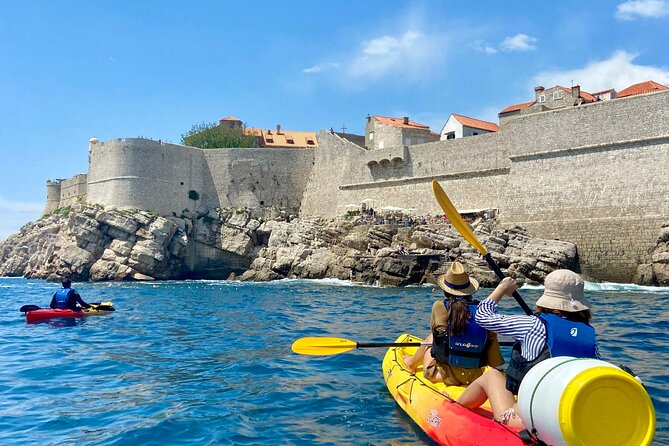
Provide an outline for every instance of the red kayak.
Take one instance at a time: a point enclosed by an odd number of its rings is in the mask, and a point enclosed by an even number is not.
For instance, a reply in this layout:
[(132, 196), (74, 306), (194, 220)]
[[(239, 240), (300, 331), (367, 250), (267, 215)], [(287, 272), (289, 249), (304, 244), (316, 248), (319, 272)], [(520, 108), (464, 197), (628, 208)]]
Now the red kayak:
[(30, 311), (25, 312), (27, 322), (30, 323), (37, 322), (43, 320), (57, 318), (75, 318), (82, 317), (86, 314), (82, 311), (75, 311), (68, 309), (48, 309), (47, 308)]

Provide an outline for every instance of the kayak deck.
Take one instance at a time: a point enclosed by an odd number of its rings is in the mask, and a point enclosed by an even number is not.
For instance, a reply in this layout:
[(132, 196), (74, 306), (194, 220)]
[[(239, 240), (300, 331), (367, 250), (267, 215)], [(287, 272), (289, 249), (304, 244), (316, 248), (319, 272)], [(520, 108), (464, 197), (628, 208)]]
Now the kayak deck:
[[(522, 441), (515, 430), (502, 425), (493, 419), (489, 402), (474, 410), (465, 408), (453, 401), (466, 389), (460, 386), (446, 386), (442, 383), (433, 383), (423, 377), (422, 365), (418, 367), (415, 375), (408, 371), (403, 359), (404, 355), (413, 355), (418, 347), (390, 347), (383, 360), (384, 379), (389, 390), (398, 404), (421, 428), (428, 435), (441, 445), (460, 446), (489, 445), (523, 445)], [(404, 333), (395, 341), (399, 343), (408, 342), (423, 342), (420, 338)]]
[(112, 313), (115, 310), (112, 302), (101, 302), (99, 303), (90, 303), (91, 307), (84, 309), (81, 311), (75, 311), (68, 309), (60, 309), (42, 308), (25, 312), (26, 320), (28, 323), (32, 323), (50, 319), (63, 318), (77, 318), (92, 315), (103, 315)]

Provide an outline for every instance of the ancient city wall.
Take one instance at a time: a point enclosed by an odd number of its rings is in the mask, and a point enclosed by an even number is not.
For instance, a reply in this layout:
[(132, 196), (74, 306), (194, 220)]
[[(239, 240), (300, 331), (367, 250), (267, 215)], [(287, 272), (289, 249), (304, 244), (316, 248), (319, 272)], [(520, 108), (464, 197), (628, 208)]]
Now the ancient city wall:
[(247, 207), (278, 206), (297, 213), (314, 164), (314, 149), (279, 149), (275, 148), (265, 149), (238, 148), (238, 149), (203, 150), (209, 175), (213, 183), (221, 207)]
[(662, 92), (520, 117), (506, 124), (503, 131), (509, 135), (508, 155), (511, 161), (508, 190), (500, 207), (504, 221), (510, 224), (515, 223), (528, 228), (537, 236), (570, 240), (578, 244), (582, 268), (586, 274), (605, 280), (629, 282), (638, 264), (648, 262), (661, 225), (669, 220), (669, 175), (669, 92)]
[(185, 209), (224, 207), (240, 207), (277, 206), (289, 208), (297, 212), (313, 165), (313, 150), (305, 149), (215, 149), (205, 150), (145, 139), (127, 138), (91, 144), (87, 198), (89, 202), (121, 208), (138, 208), (152, 210), (164, 215), (179, 214)]
[[(205, 174), (205, 159), (202, 150), (151, 140), (135, 138), (126, 138), (92, 144), (90, 148), (88, 183), (88, 202), (122, 208), (138, 208), (152, 210), (168, 216), (173, 212), (180, 213), (184, 209), (192, 209), (199, 204), (213, 207), (219, 205), (212, 179)], [(200, 200), (193, 200), (188, 196), (191, 190), (196, 191)]]
[(306, 193), (301, 212), (306, 215), (334, 216), (343, 214), (347, 204), (355, 204), (367, 199), (377, 210), (387, 206), (416, 209), (421, 213), (437, 214), (441, 212), (431, 192), (431, 181), (436, 178), (448, 191), (453, 201), (460, 209), (497, 207), (502, 198), (506, 185), (510, 162), (501, 149), (498, 135), (492, 134), (404, 147), (365, 150), (347, 142), (341, 142), (338, 137), (322, 132), (319, 136), (319, 147), (316, 153), (316, 165)]
[[(341, 215), (347, 204), (356, 204), (365, 200), (377, 209), (386, 206), (418, 209), (418, 213), (440, 213), (429, 184), (433, 178), (440, 182), (458, 209), (499, 208), (502, 221), (507, 225), (518, 224), (528, 228), (537, 236), (577, 242), (584, 274), (604, 280), (630, 282), (638, 264), (649, 261), (660, 226), (669, 220), (669, 128), (669, 91), (516, 117), (506, 122), (498, 133), (406, 147), (393, 147), (369, 151), (348, 147), (343, 151), (341, 144), (326, 134), (319, 135), (320, 146), (316, 154), (316, 166), (303, 203), (302, 213), (328, 216)], [(333, 188), (326, 190), (326, 184), (338, 184), (335, 197)]]
[(90, 202), (107, 206), (149, 209), (165, 215), (194, 208), (280, 206), (304, 215), (333, 217), (344, 214), (348, 205), (365, 202), (378, 210), (385, 206), (416, 209), (417, 214), (441, 214), (429, 184), (435, 178), (441, 183), (458, 209), (498, 208), (504, 225), (518, 224), (530, 229), (535, 236), (568, 240), (578, 244), (583, 272), (593, 278), (629, 282), (637, 266), (648, 261), (661, 225), (669, 220), (669, 92), (662, 92), (519, 116), (504, 122), (500, 132), (405, 147), (397, 146), (369, 151), (328, 132), (320, 132), (318, 149), (227, 149), (205, 150), (143, 139), (118, 139), (90, 145), (88, 176), (80, 174), (68, 180), (47, 182), (47, 204), (44, 211), (84, 197)]
[(75, 203), (79, 200), (85, 200), (87, 193), (87, 174), (79, 174), (70, 178), (62, 180), (60, 183), (60, 207), (67, 206)]

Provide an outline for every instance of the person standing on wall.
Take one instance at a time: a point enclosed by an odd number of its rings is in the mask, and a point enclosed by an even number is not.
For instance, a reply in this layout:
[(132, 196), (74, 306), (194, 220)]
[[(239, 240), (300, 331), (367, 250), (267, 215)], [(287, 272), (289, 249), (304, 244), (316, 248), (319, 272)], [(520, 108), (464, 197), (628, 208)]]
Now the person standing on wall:
[(91, 306), (82, 300), (81, 296), (71, 287), (71, 281), (66, 278), (62, 280), (62, 287), (54, 293), (50, 304), (50, 308), (55, 309), (69, 309), (73, 311), (81, 311), (82, 308), (90, 308)]

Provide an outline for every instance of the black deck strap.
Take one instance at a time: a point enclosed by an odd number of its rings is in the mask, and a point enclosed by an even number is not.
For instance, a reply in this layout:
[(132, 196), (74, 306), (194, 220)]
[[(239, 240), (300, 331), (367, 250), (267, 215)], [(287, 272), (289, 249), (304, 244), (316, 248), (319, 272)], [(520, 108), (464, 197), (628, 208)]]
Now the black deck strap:
[(532, 433), (526, 429), (518, 433), (519, 438), (523, 441), (523, 443), (536, 445), (543, 446), (548, 446), (547, 444), (536, 437), (536, 431)]

